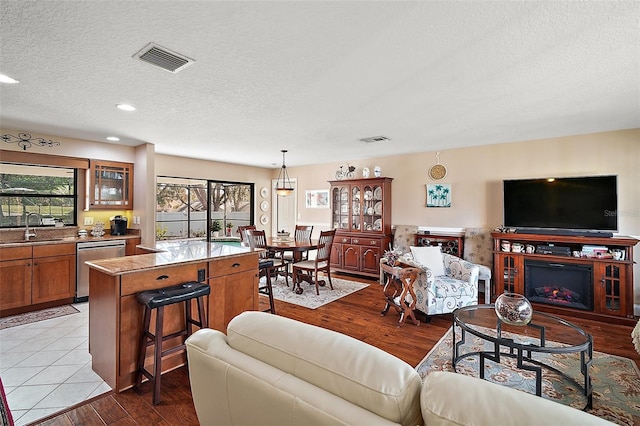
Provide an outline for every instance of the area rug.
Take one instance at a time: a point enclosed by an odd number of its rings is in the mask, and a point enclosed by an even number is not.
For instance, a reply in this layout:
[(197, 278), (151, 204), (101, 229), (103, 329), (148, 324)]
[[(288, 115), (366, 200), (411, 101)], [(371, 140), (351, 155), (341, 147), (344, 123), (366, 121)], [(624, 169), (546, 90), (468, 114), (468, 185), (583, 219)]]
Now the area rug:
[(6, 317), (0, 319), (0, 329), (4, 329), (36, 322), (72, 314), (80, 312), (76, 308), (70, 305), (65, 305), (57, 307), (49, 308), (32, 312)]
[[(272, 284), (274, 299), (302, 306), (310, 309), (314, 309), (327, 304), (367, 287), (369, 284), (357, 282), (336, 278), (332, 278), (333, 290), (330, 288), (328, 283), (324, 286), (319, 287), (319, 295), (316, 294), (315, 285), (311, 285), (307, 283), (302, 283), (300, 287), (304, 290), (302, 294), (296, 294), (292, 289), (293, 284), (290, 278), (288, 287), (283, 276), (278, 276), (278, 280), (273, 280)], [(261, 280), (261, 285), (264, 285), (264, 276)]]
[[(640, 425), (640, 371), (631, 359), (594, 351), (590, 374), (593, 391), (593, 407), (589, 413), (621, 425)], [(535, 395), (535, 373), (515, 368), (515, 359), (502, 357), (502, 364), (497, 364), (487, 359), (485, 365), (485, 379), (499, 384), (517, 388)], [(581, 409), (585, 406), (586, 398), (571, 382), (564, 380), (550, 370), (543, 369), (542, 380), (542, 397)], [(418, 365), (416, 369), (422, 378), (434, 371), (452, 371), (452, 330), (451, 328)], [(580, 383), (579, 354), (538, 354), (537, 359), (569, 375)], [(479, 356), (475, 355), (464, 359), (457, 364), (457, 373), (478, 377)], [(464, 352), (491, 349), (487, 342), (467, 333), (467, 342), (462, 347)], [(456, 328), (456, 336), (461, 336)]]

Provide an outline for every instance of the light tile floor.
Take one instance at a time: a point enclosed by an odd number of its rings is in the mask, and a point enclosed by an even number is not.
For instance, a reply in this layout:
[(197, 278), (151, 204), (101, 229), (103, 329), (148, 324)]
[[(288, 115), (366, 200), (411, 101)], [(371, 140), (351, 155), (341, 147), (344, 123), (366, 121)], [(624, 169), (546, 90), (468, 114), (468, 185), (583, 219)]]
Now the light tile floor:
[(8, 403), (16, 425), (25, 425), (111, 390), (109, 386), (91, 369), (91, 357), (88, 351), (88, 303), (73, 304), (81, 312), (60, 317), (15, 327), (0, 330), (0, 373), (7, 397)]

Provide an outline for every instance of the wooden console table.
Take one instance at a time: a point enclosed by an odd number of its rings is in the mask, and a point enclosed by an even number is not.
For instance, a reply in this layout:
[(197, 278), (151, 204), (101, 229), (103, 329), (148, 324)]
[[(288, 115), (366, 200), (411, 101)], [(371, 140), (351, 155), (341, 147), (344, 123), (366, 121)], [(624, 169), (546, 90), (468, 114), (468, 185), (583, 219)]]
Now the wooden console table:
[[(392, 305), (400, 315), (398, 326), (403, 324), (410, 317), (414, 324), (418, 326), (421, 324), (415, 317), (414, 312), (416, 301), (416, 295), (413, 289), (413, 283), (417, 278), (420, 271), (416, 268), (404, 268), (397, 266), (391, 266), (382, 262), (380, 266), (385, 278), (384, 294), (386, 301), (385, 307), (381, 313), (383, 317)], [(412, 301), (409, 305), (405, 303), (407, 292), (411, 295)]]
[(440, 246), (443, 253), (447, 253), (462, 258), (464, 251), (464, 234), (434, 234), (416, 233), (414, 236), (414, 242), (415, 246)]

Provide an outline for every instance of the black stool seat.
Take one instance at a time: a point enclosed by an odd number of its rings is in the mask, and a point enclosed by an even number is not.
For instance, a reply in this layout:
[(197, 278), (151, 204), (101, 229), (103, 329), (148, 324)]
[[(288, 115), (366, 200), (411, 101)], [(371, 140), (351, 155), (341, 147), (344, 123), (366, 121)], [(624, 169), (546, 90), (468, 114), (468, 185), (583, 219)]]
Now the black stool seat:
[[(160, 401), (160, 388), (162, 369), (161, 365), (163, 357), (179, 352), (186, 352), (185, 339), (193, 333), (193, 325), (200, 328), (207, 327), (206, 313), (204, 303), (204, 296), (210, 295), (210, 286), (199, 282), (192, 281), (181, 284), (158, 289), (143, 291), (136, 295), (137, 301), (144, 307), (142, 332), (138, 358), (138, 374), (135, 385), (137, 387), (141, 386), (143, 376), (153, 382), (153, 404), (157, 405)], [(164, 330), (164, 308), (167, 306), (184, 302), (184, 328), (175, 332), (165, 335)], [(153, 371), (149, 371), (145, 366), (146, 355), (148, 346), (154, 346), (153, 357)], [(162, 348), (164, 342), (181, 336), (182, 343), (168, 348)], [(193, 298), (197, 302), (198, 318), (193, 318), (191, 312), (191, 306)], [(151, 332), (151, 312), (156, 309), (155, 332)]]
[(137, 294), (137, 299), (139, 303), (153, 309), (163, 306), (181, 302), (211, 294), (210, 293), (210, 286), (196, 282), (188, 282), (179, 285), (153, 290), (144, 291)]

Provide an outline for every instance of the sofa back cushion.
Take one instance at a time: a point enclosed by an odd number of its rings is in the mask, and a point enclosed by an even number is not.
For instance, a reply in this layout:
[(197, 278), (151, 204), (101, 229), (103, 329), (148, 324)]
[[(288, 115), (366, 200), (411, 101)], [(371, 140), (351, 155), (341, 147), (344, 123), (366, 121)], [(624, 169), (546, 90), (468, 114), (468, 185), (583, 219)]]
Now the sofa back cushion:
[(429, 268), (432, 272), (434, 276), (441, 276), (445, 275), (443, 259), (441, 249), (439, 246), (425, 246), (421, 247), (411, 246), (410, 248), (414, 261), (425, 267)]
[(233, 319), (228, 325), (227, 338), (229, 346), (251, 356), (389, 420), (401, 424), (422, 424), (419, 401), (421, 385), (421, 379), (415, 370), (407, 363), (377, 348), (343, 334), (290, 319), (261, 312), (244, 312)]

